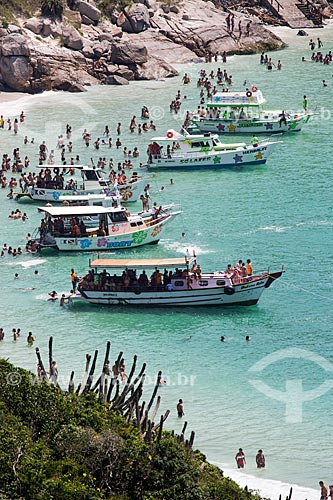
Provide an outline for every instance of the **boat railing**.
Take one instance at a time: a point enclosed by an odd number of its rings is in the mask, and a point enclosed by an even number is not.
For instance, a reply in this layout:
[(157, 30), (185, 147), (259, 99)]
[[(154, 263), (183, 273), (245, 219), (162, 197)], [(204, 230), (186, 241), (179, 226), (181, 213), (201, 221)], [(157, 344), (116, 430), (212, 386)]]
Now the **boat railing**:
[[(178, 150), (173, 152), (169, 155), (153, 155), (152, 159), (154, 160), (163, 159), (163, 160), (170, 159), (176, 159), (180, 158), (185, 160), (189, 158), (201, 158), (205, 157), (203, 153), (219, 153), (212, 147), (207, 151), (194, 151), (196, 152), (188, 151), (184, 151)], [(219, 151), (227, 150), (231, 151), (230, 144), (229, 147), (223, 148)]]

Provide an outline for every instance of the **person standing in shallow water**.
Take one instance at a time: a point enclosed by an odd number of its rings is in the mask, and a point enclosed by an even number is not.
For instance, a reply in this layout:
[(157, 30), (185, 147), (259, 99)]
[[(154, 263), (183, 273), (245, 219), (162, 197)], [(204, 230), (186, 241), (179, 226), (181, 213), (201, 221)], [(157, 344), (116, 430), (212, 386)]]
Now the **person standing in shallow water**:
[(265, 468), (265, 457), (262, 450), (260, 449), (257, 454), (256, 456), (256, 460), (257, 468)]
[(328, 490), (326, 486), (323, 481), (319, 481), (319, 485), (321, 489), (321, 493), (320, 500), (327, 500), (328, 496)]
[(244, 468), (246, 461), (244, 453), (242, 449), (243, 448), (239, 448), (239, 450), (236, 455), (235, 458), (237, 465), (238, 468)]
[(179, 401), (177, 405), (177, 409), (178, 417), (180, 417), (180, 418), (184, 416), (183, 400), (181, 399), (179, 399)]

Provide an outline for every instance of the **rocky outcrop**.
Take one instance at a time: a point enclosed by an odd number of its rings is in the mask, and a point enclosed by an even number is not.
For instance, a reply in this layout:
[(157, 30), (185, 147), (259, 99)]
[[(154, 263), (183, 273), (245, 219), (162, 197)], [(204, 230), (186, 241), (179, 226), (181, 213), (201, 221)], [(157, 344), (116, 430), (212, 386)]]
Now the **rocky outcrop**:
[(94, 5), (85, 1), (86, 0), (76, 0), (73, 6), (74, 9), (80, 12), (82, 18), (82, 22), (84, 22), (84, 24), (89, 24), (98, 23), (99, 20), (101, 15), (101, 11)]
[(134, 43), (131, 41), (121, 41), (112, 45), (111, 52), (111, 62), (118, 64), (126, 64), (124, 65), (133, 64), (145, 64), (148, 60), (148, 55), (146, 47), (142, 44), (138, 43)]
[(139, 33), (150, 27), (150, 16), (148, 8), (144, 4), (140, 3), (134, 3), (133, 5), (124, 9), (123, 16), (119, 16), (117, 24), (126, 32), (131, 33)]
[(172, 77), (177, 75), (179, 73), (172, 66), (163, 60), (157, 57), (149, 57), (148, 61), (139, 67), (137, 68), (136, 75), (137, 79), (146, 80), (155, 80), (167, 78)]
[(81, 50), (83, 47), (83, 42), (82, 38), (77, 30), (72, 26), (64, 26), (62, 32), (62, 39), (65, 47), (66, 47), (73, 50)]
[(199, 58), (209, 53), (250, 53), (284, 47), (284, 43), (263, 26), (257, 19), (253, 16), (249, 36), (239, 36), (238, 21), (242, 21), (244, 32), (248, 16), (235, 12), (235, 33), (228, 32), (225, 20), (227, 13), (209, 1), (197, 0), (187, 0), (170, 6), (157, 0), (136, 0), (121, 12), (114, 11), (110, 20), (101, 17), (101, 12), (92, 0), (70, 0), (65, 10), (63, 22), (36, 16), (25, 21), (21, 26), (9, 25), (7, 29), (0, 27), (0, 87), (5, 85), (14, 90), (26, 92), (38, 92), (48, 89), (56, 89), (76, 92), (84, 90), (84, 86), (99, 83), (104, 84), (123, 85), (134, 79), (157, 79), (175, 76), (177, 72), (172, 65), (178, 63), (198, 62)]
[(2, 76), (2, 81), (9, 87), (21, 92), (27, 92), (30, 88), (30, 81), (33, 76), (33, 69), (31, 65), (30, 58), (31, 53), (26, 38), (20, 34), (8, 34), (1, 38), (0, 53), (0, 72)]

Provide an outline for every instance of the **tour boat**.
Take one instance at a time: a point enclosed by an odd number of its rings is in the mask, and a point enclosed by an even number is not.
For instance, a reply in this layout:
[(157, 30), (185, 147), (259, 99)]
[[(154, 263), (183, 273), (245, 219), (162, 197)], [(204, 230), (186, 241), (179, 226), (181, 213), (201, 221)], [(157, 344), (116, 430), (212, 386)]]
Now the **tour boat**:
[(148, 244), (158, 243), (167, 224), (173, 220), (182, 211), (174, 211), (169, 207), (159, 207), (155, 213), (147, 212), (131, 214), (123, 207), (119, 206), (115, 207), (87, 206), (38, 207), (38, 211), (44, 213), (44, 217), (37, 231), (38, 236), (30, 241), (41, 250), (45, 248), (52, 248), (62, 251), (78, 251), (115, 250), (131, 248)]
[(78, 195), (96, 194), (105, 193), (109, 195), (116, 193), (116, 187), (124, 203), (135, 202), (139, 199), (139, 196), (143, 193), (145, 185), (145, 180), (135, 174), (130, 178), (126, 184), (122, 185), (119, 184), (115, 186), (109, 179), (104, 177), (104, 173), (102, 169), (97, 168), (84, 165), (41, 165), (37, 168), (49, 169), (59, 174), (65, 168), (72, 168), (80, 171), (82, 180), (81, 185), (77, 186), (76, 182), (72, 179), (68, 179), (67, 188), (63, 189), (59, 189), (57, 182), (52, 181), (35, 186), (28, 186), (27, 191), (16, 195), (16, 199), (20, 201), (31, 200), (51, 202), (59, 202), (60, 196), (77, 194)]
[(76, 299), (82, 299), (93, 304), (107, 305), (138, 306), (164, 306), (168, 307), (181, 306), (250, 306), (256, 304), (264, 290), (283, 274), (283, 270), (272, 272), (268, 269), (243, 278), (234, 278), (229, 274), (222, 271), (208, 272), (197, 265), (196, 257), (139, 260), (110, 259), (98, 259), (90, 262), (90, 270), (87, 275), (80, 279)]
[(256, 141), (248, 146), (245, 142), (226, 144), (221, 142), (217, 134), (212, 134), (208, 133), (197, 135), (191, 135), (186, 132), (181, 134), (174, 130), (169, 130), (165, 137), (156, 137), (152, 139), (153, 142), (149, 145), (148, 162), (148, 168), (185, 169), (217, 168), (244, 165), (257, 165), (266, 163), (268, 157), (272, 152), (275, 147), (280, 141)]
[[(206, 109), (203, 116), (196, 112), (192, 118), (193, 128), (190, 126), (188, 130), (194, 133), (197, 129), (202, 132), (214, 132), (220, 134), (252, 133), (250, 134), (293, 132), (300, 131), (303, 125), (309, 121), (311, 113), (303, 112), (294, 113), (287, 110), (273, 111), (265, 110), (264, 106), (266, 102), (261, 91), (254, 86), (250, 89), (243, 92), (218, 92), (212, 97), (212, 101), (206, 105)], [(281, 119), (283, 112), (285, 119)]]

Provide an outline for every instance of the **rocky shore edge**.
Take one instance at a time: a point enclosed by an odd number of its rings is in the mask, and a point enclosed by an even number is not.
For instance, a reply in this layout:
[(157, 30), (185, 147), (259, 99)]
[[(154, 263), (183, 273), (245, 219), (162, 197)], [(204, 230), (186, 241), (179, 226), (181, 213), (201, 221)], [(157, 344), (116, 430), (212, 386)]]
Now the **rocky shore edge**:
[[(266, 28), (258, 18), (234, 11), (235, 27), (233, 32), (227, 30), (226, 19), (228, 12), (209, 1), (197, 0), (175, 3), (161, 3), (156, 0), (136, 0), (129, 6), (120, 11), (114, 10), (107, 19), (92, 0), (71, 0), (60, 18), (42, 16), (39, 11), (33, 18), (18, 20), (16, 24), (1, 23), (0, 32), (0, 90), (6, 90), (30, 93), (38, 93), (47, 90), (84, 91), (86, 86), (98, 84), (117, 85), (126, 85), (132, 80), (151, 80), (171, 77), (178, 74), (172, 64), (198, 62), (206, 53), (247, 54), (283, 48), (285, 43)], [(251, 18), (250, 34), (246, 35), (245, 26)], [(239, 20), (244, 28), (240, 37), (238, 28)]]

